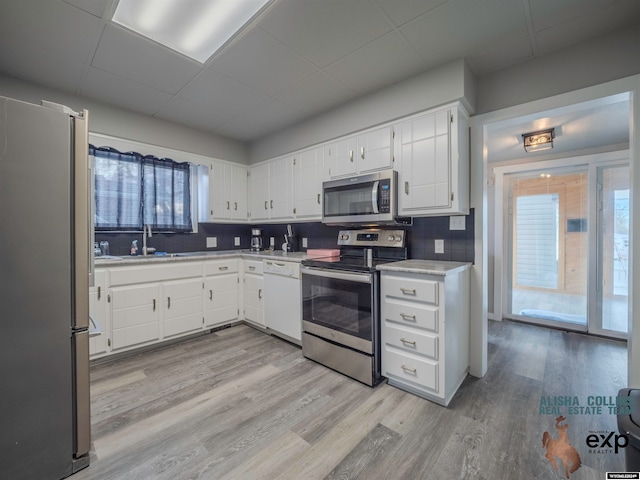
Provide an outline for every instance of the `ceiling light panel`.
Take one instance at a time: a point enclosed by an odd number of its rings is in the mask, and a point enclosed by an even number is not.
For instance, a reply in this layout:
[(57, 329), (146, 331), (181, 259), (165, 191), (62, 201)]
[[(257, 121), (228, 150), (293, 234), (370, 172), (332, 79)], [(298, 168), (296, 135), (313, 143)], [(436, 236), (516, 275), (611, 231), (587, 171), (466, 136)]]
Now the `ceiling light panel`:
[(203, 63), (224, 45), (266, 5), (270, 0), (120, 0), (113, 16), (113, 21), (172, 49)]

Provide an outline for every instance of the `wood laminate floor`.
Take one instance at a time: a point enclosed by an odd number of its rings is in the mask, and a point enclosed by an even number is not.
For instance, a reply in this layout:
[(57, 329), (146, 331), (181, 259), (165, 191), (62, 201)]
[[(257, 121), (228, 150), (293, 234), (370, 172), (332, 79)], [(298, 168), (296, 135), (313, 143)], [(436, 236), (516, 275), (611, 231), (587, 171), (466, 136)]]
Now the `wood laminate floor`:
[[(483, 379), (467, 377), (448, 409), (385, 384), (372, 389), (302, 357), (300, 348), (242, 324), (191, 340), (91, 367), (93, 449), (90, 467), (74, 475), (73, 480), (169, 479), (173, 480), (330, 479), (542, 479), (565, 478), (562, 470), (556, 472), (546, 459), (541, 437), (546, 430), (556, 439), (555, 415), (540, 414), (541, 397), (577, 396), (581, 405), (586, 405), (588, 396), (614, 397), (627, 381), (626, 343), (504, 321), (489, 323), (489, 370)], [(584, 439), (590, 433), (616, 430), (616, 415), (566, 414), (567, 436), (580, 455), (582, 464), (571, 479), (603, 479), (605, 471), (624, 471), (624, 454), (590, 453)]]

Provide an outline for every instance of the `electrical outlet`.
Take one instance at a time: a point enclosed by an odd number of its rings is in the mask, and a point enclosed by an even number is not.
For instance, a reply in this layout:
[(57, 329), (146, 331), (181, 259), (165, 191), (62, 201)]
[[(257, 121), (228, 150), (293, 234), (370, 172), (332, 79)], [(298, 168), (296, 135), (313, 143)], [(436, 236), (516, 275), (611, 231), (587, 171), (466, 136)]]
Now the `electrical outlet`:
[(442, 239), (437, 239), (433, 242), (435, 242), (435, 253), (438, 254), (444, 254), (444, 240)]
[(302, 240), (302, 248), (307, 248), (308, 246), (307, 238), (305, 237), (303, 237)]
[(449, 229), (452, 230), (465, 230), (466, 228), (466, 217), (464, 216), (450, 216), (450, 224)]
[(240, 237), (236, 236), (235, 238), (234, 236), (234, 246), (238, 247), (239, 245), (240, 247)]
[(270, 247), (274, 247), (275, 245), (275, 237), (270, 237)]
[(217, 248), (217, 237), (207, 237), (206, 242), (207, 249), (208, 248)]

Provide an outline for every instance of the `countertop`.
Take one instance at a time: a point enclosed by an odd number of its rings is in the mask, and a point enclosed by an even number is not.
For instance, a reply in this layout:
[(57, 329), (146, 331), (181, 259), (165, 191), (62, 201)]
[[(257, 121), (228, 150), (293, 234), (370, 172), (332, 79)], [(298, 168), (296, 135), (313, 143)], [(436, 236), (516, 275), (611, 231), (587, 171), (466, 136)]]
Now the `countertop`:
[(171, 262), (196, 261), (203, 261), (235, 257), (263, 259), (277, 259), (283, 261), (289, 261), (298, 263), (307, 258), (306, 252), (284, 252), (280, 250), (269, 251), (253, 252), (247, 249), (239, 250), (209, 251), (176, 253), (164, 255), (130, 256), (121, 256), (123, 257), (110, 256), (106, 258), (95, 257), (95, 265), (97, 268), (106, 267), (111, 267)]
[(377, 266), (377, 270), (382, 271), (411, 273), (426, 274), (444, 276), (460, 273), (470, 268), (472, 264), (465, 262), (439, 261), (427, 260), (410, 260), (389, 263)]

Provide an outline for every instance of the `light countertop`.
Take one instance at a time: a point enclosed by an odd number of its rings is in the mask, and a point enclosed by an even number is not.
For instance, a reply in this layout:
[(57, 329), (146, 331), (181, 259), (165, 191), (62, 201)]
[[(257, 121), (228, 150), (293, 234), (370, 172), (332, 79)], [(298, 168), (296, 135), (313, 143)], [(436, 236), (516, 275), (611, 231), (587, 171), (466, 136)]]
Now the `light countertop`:
[(178, 253), (163, 255), (154, 255), (122, 256), (123, 257), (110, 256), (107, 258), (95, 257), (95, 265), (97, 268), (106, 267), (111, 267), (170, 262), (197, 261), (202, 261), (220, 259), (234, 257), (241, 257), (247, 259), (278, 259), (282, 261), (300, 262), (308, 257), (305, 252), (284, 252), (280, 250), (253, 252), (247, 249), (238, 250), (211, 251)]
[(472, 264), (467, 262), (459, 262), (410, 259), (386, 264), (378, 265), (377, 270), (382, 271), (412, 273), (446, 276), (459, 273), (470, 268)]

